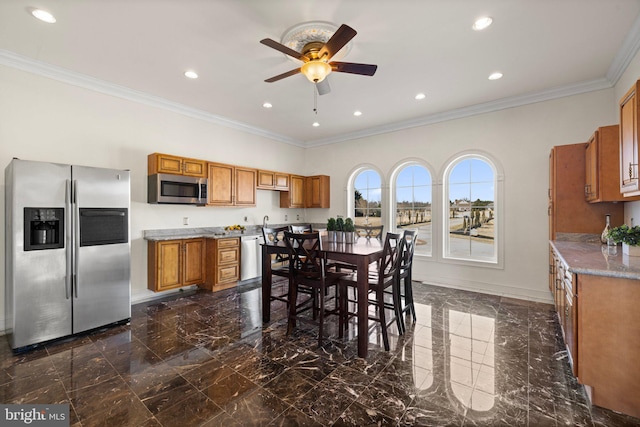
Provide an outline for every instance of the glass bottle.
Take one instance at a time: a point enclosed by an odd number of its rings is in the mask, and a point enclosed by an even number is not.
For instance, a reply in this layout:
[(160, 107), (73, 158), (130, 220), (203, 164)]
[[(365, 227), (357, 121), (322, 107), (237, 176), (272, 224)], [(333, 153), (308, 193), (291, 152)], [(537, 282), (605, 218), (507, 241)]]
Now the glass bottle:
[(602, 230), (601, 239), (601, 243), (603, 244), (607, 244), (608, 242), (608, 233), (609, 233), (611, 229), (610, 222), (610, 215), (607, 214), (605, 217), (605, 226), (603, 232)]

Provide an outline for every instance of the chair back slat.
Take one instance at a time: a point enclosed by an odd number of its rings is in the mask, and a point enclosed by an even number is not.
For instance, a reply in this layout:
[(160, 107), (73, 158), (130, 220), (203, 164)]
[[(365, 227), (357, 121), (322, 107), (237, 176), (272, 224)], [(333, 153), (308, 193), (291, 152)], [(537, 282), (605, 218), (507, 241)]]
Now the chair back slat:
[(358, 237), (365, 237), (366, 239), (375, 238), (382, 240), (383, 238), (383, 232), (384, 226), (382, 225), (378, 226), (374, 226), (356, 225), (355, 230)]
[(322, 242), (319, 232), (303, 233), (294, 233), (288, 231), (284, 233), (284, 241), (289, 251), (290, 263), (290, 272), (294, 278), (315, 279), (324, 279), (325, 275), (325, 260), (322, 251)]
[(301, 225), (291, 225), (290, 227), (290, 231), (294, 233), (309, 233), (313, 232), (313, 228), (311, 224), (303, 224)]
[(404, 230), (403, 237), (404, 243), (400, 268), (404, 270), (411, 268), (416, 243), (417, 239), (417, 230)]
[(382, 285), (392, 278), (397, 274), (400, 262), (404, 241), (399, 233), (392, 233), (388, 232), (386, 235), (381, 259), (379, 264), (378, 277), (379, 283)]

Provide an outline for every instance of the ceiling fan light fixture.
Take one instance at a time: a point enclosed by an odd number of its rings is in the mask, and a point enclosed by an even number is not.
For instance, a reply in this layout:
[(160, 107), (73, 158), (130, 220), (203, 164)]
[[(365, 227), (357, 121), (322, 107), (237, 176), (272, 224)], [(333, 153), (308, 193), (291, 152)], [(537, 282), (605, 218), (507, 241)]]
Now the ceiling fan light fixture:
[(318, 83), (324, 80), (325, 78), (332, 70), (331, 66), (327, 63), (323, 61), (317, 60), (312, 60), (314, 61), (309, 61), (302, 65), (301, 72), (306, 76), (308, 80), (314, 83)]

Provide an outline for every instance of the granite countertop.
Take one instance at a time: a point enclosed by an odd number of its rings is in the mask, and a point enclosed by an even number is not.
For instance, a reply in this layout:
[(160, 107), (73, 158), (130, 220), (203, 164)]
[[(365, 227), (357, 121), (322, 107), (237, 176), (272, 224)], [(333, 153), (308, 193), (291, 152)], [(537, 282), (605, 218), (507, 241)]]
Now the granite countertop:
[(623, 254), (621, 246), (617, 246), (617, 256), (606, 255), (606, 246), (599, 243), (592, 243), (572, 241), (560, 241), (556, 240), (549, 242), (552, 246), (567, 265), (572, 273), (640, 280), (640, 257), (634, 257)]
[(196, 238), (203, 238), (218, 239), (248, 236), (261, 236), (262, 232), (261, 227), (248, 227), (244, 232), (238, 231), (225, 231), (223, 227), (206, 227), (204, 228), (189, 228), (175, 229), (145, 230), (144, 233), (144, 239), (150, 241), (157, 241), (183, 239)]

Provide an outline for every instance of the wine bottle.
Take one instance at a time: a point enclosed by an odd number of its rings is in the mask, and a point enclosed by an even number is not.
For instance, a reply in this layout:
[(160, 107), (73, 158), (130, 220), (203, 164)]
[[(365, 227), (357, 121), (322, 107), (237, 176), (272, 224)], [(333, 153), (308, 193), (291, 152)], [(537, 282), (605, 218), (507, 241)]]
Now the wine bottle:
[(601, 239), (601, 243), (603, 244), (607, 244), (608, 239), (608, 235), (611, 229), (610, 222), (610, 215), (607, 214), (605, 217), (605, 226), (603, 232), (602, 230)]

